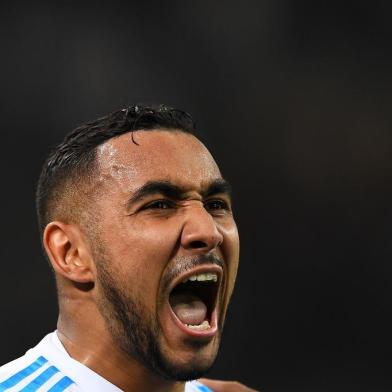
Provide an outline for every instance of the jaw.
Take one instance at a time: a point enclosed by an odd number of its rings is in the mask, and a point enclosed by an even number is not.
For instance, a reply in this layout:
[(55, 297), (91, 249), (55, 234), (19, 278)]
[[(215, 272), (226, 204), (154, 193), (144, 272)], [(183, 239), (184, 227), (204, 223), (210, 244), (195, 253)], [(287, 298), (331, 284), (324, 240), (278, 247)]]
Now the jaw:
[(204, 343), (186, 340), (182, 340), (177, 337), (175, 333), (168, 335), (167, 333), (160, 336), (159, 343), (161, 350), (161, 354), (164, 359), (163, 363), (165, 368), (166, 375), (173, 379), (181, 381), (185, 381), (198, 378), (204, 375), (212, 366), (216, 358), (218, 351), (220, 339), (220, 335), (217, 335), (208, 341)]

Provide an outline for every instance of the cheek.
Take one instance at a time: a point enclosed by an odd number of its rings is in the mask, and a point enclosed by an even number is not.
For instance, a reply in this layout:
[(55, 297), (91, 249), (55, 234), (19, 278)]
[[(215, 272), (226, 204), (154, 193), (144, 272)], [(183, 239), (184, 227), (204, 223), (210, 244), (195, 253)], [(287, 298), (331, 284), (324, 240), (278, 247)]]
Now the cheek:
[(177, 243), (178, 235), (178, 231), (166, 221), (146, 222), (141, 221), (133, 223), (127, 222), (121, 225), (123, 228), (114, 235), (115, 231), (112, 229), (108, 245), (111, 253), (111, 259), (123, 280), (135, 291), (142, 292), (144, 296), (155, 298), (157, 294), (161, 277), (164, 270), (172, 255)]
[(224, 229), (224, 242), (223, 249), (224, 257), (227, 262), (227, 274), (228, 292), (229, 296), (230, 296), (234, 288), (235, 281), (236, 279), (239, 261), (239, 249), (240, 251), (239, 237), (237, 227), (233, 220), (233, 224), (227, 225)]

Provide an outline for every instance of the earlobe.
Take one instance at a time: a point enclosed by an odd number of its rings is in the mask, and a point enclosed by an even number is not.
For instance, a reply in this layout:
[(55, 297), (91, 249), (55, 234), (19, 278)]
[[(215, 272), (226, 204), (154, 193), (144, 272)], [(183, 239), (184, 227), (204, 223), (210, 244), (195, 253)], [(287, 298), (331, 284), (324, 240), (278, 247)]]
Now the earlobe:
[(49, 223), (46, 227), (43, 234), (43, 244), (55, 272), (72, 281), (80, 283), (94, 282), (94, 276), (92, 268), (92, 261), (89, 253), (86, 248), (86, 243), (80, 229), (71, 224), (67, 224), (57, 221)]

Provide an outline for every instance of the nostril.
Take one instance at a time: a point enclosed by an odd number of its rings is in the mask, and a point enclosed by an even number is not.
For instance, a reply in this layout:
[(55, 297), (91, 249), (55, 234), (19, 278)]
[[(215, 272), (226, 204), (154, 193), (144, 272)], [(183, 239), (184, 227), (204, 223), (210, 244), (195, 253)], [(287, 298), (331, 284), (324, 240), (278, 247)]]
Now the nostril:
[(193, 241), (190, 243), (190, 247), (194, 249), (198, 249), (207, 247), (207, 244), (205, 242), (201, 241)]

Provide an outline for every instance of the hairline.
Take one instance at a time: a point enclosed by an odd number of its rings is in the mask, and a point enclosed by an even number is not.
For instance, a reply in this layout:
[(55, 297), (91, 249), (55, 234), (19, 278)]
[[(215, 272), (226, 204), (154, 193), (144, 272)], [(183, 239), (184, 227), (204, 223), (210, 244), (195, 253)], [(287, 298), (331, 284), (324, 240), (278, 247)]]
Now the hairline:
[[(73, 168), (72, 173), (63, 179), (52, 191), (52, 195), (63, 190), (66, 188), (75, 190), (75, 188), (79, 188), (78, 197), (79, 200), (84, 200), (92, 194), (80, 196), (85, 192), (80, 192), (81, 188), (86, 188), (86, 186), (91, 185), (100, 173), (99, 156), (99, 149), (116, 139), (121, 137), (127, 135), (132, 137), (132, 142), (138, 147), (139, 145), (136, 139), (135, 141), (132, 135), (138, 132), (166, 132), (182, 134), (187, 134), (198, 140), (202, 143), (194, 134), (184, 129), (171, 127), (162, 127), (158, 126), (154, 128), (143, 128), (129, 131), (119, 135), (115, 135), (95, 146), (90, 150), (93, 156), (92, 160), (88, 162), (87, 166), (83, 168), (80, 162)], [(68, 217), (64, 216), (57, 219), (58, 210), (57, 206), (60, 202), (56, 200), (54, 208), (52, 207), (51, 219), (46, 222), (45, 227), (51, 222), (57, 220), (63, 221), (65, 223), (71, 223), (75, 224), (81, 228), (86, 228), (90, 224), (85, 225), (82, 219), (75, 219), (76, 215), (80, 217), (87, 214), (75, 213), (69, 213), (70, 208), (65, 208), (68, 213)], [(87, 202), (82, 206), (78, 205), (77, 210), (84, 210), (89, 216)], [(65, 201), (70, 198), (64, 191), (64, 203), (62, 204), (72, 205), (72, 201), (69, 203)], [(52, 202), (53, 196), (49, 198), (48, 206)], [(87, 155), (88, 151), (84, 154)]]

